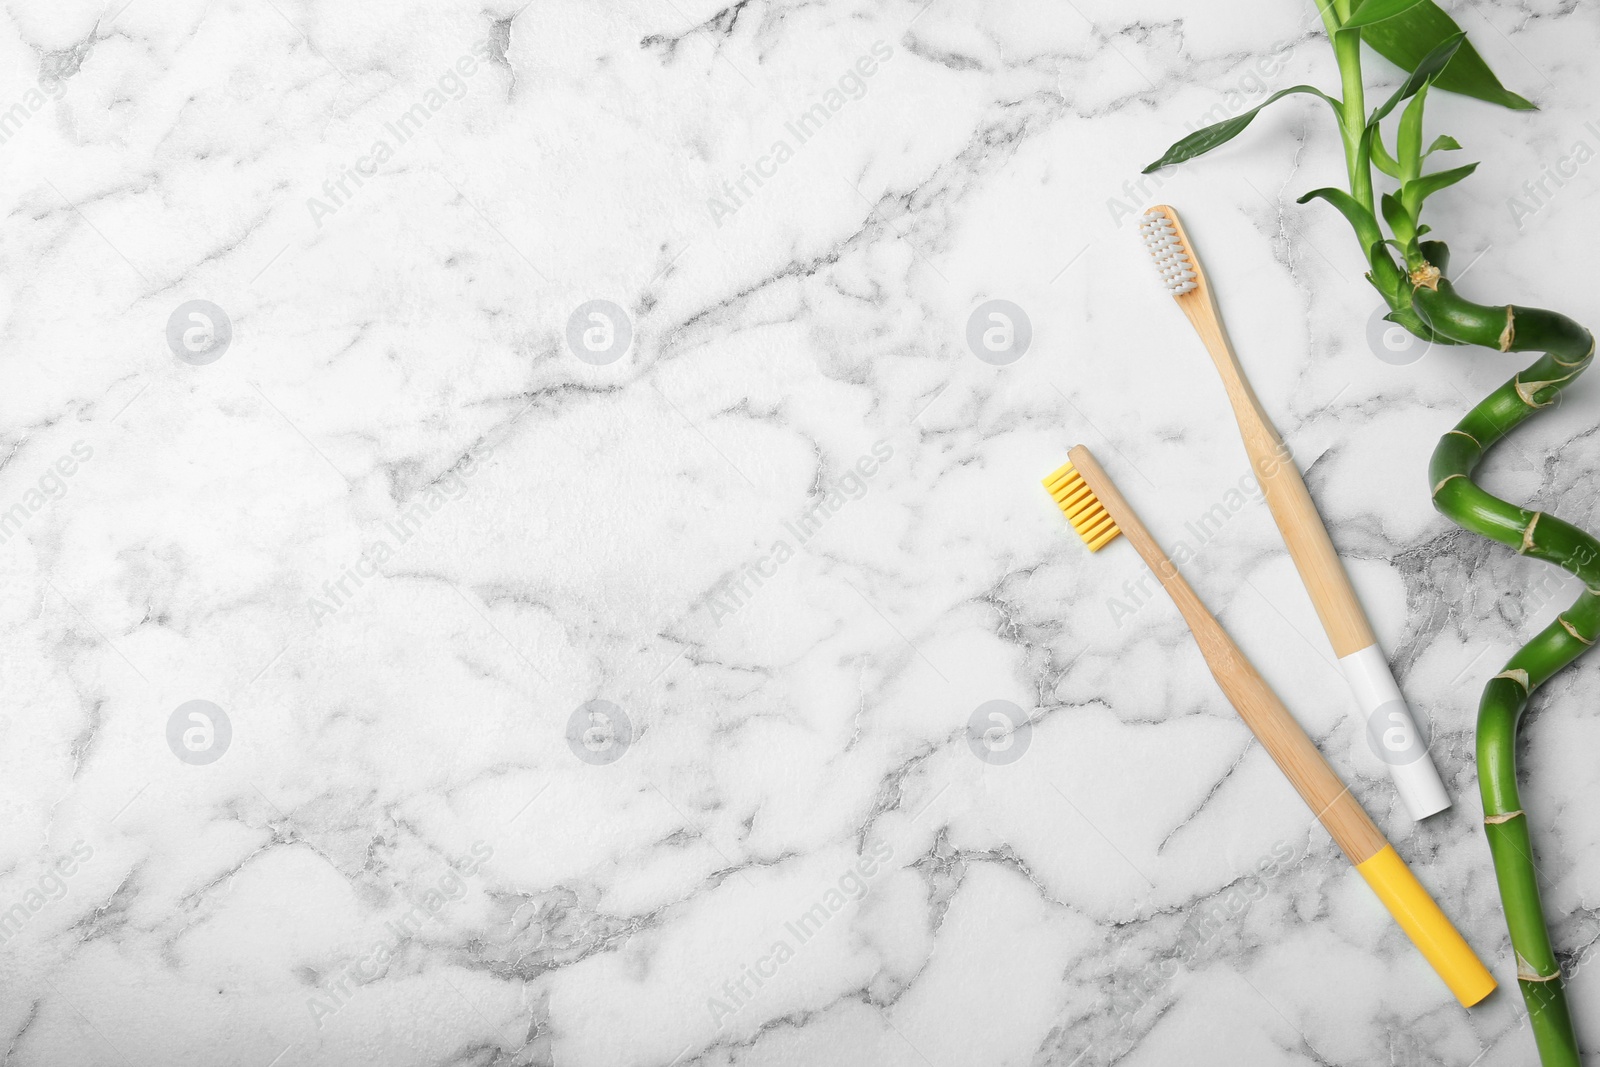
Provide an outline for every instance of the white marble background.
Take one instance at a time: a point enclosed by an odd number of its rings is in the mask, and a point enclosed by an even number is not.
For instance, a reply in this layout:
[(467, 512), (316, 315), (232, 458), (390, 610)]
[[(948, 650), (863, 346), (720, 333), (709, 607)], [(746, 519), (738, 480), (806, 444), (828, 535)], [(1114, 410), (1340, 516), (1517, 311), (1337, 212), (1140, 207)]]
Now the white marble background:
[[(1540, 565), (1458, 533), (1428, 506), (1424, 468), (1433, 440), (1518, 363), (1487, 352), (1434, 352), (1403, 366), (1377, 359), (1365, 336), (1375, 302), (1343, 222), (1294, 196), (1341, 177), (1336, 137), (1308, 100), (1283, 101), (1226, 151), (1138, 188), (1125, 183), (1210, 108), (1248, 106), (1274, 87), (1337, 80), (1309, 3), (892, 2), (400, 5), (272, 0), (9, 3), (0, 22), (0, 302), (0, 511), (5, 511), (0, 878), (0, 1042), (11, 1065), (1531, 1064), (1476, 797), (1471, 731), (1480, 682), (1569, 599)], [(1090, 558), (1037, 485), (1076, 441), (1091, 444), (1169, 542), (1247, 472), (1219, 386), (1187, 324), (1155, 286), (1127, 215), (1160, 198), (1184, 210), (1258, 389), (1301, 459), (1459, 802), (1450, 814), (1409, 826), (1363, 737), (1266, 510), (1247, 504), (1201, 550), (1190, 575), (1501, 977), (1503, 990), (1470, 1014), (1456, 1007), (1235, 719), (1166, 602), (1112, 612), (1140, 566), (1124, 544)], [(1523, 115), (1436, 95), (1429, 112), (1483, 167), (1429, 207), (1474, 297), (1547, 304), (1597, 323), (1591, 254), (1600, 170), (1581, 168), (1525, 219), (1507, 199), (1600, 131), (1593, 82), (1600, 15), (1570, 3), (1450, 5), (1492, 64), (1544, 110)], [(1600, 932), (1598, 658), (1554, 681), (1532, 716), (1525, 764), (1545, 886), (1586, 1048), (1600, 1048), (1600, 974), (1583, 966)], [(1600, 386), (1585, 380), (1491, 464), (1493, 485), (1594, 527)], [(1032, 344), (1008, 367), (979, 361), (964, 340), (970, 313), (995, 298), (1026, 311)], [(625, 308), (632, 341), (612, 363), (581, 362), (567, 343), (569, 317), (591, 299)], [(580, 760), (565, 738), (573, 711), (598, 699), (624, 712), (632, 740), (615, 763)], [(167, 323), (192, 299), (223, 309), (232, 343), (204, 366), (174, 358)], [(1029, 716), (1021, 759), (987, 764), (968, 746), (968, 717), (995, 699)], [(211, 701), (231, 729), (193, 738), (169, 745), (169, 719), (191, 700)], [(802, 547), (788, 528), (820, 498), (829, 516)], [(829, 118), (802, 143), (788, 125), (820, 101)], [(786, 925), (822, 904), (804, 941)], [(421, 103), (404, 144), (388, 127)]]

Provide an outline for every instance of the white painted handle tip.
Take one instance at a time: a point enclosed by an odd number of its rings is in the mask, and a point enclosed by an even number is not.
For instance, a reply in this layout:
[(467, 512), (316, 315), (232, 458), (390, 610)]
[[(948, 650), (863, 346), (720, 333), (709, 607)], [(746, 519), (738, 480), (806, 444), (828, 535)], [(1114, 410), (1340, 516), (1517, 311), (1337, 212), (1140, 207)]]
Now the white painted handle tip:
[(1373, 645), (1341, 658), (1339, 664), (1366, 717), (1366, 734), (1370, 749), (1387, 765), (1403, 805), (1413, 820), (1420, 821), (1451, 806), (1451, 800), (1427, 750), (1426, 744), (1380, 649)]

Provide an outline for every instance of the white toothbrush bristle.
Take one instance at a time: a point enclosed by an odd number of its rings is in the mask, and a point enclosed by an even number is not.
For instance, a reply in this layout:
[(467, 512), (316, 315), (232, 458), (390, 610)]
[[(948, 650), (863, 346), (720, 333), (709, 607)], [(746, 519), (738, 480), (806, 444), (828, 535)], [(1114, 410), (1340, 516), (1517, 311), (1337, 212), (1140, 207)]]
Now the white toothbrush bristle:
[(1171, 220), (1157, 212), (1148, 212), (1139, 219), (1139, 231), (1154, 260), (1163, 285), (1176, 297), (1194, 290), (1198, 287), (1193, 263)]

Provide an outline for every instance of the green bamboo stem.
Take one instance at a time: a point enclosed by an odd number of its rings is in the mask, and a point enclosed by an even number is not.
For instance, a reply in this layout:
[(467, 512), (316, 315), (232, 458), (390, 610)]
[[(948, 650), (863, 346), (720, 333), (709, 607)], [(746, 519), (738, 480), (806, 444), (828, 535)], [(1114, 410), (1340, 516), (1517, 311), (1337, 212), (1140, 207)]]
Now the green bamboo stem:
[(1512, 305), (1493, 307), (1465, 301), (1441, 275), (1448, 256), (1444, 246), (1432, 241), (1423, 247), (1429, 263), (1413, 274), (1413, 309), (1433, 331), (1453, 340), (1508, 351), (1542, 351), (1541, 357), (1476, 406), (1438, 443), (1429, 466), (1434, 506), (1459, 526), (1574, 573), (1586, 586), (1573, 605), (1513, 656), (1484, 689), (1478, 711), (1477, 758), (1485, 826), (1530, 1023), (1544, 1067), (1579, 1067), (1580, 1058), (1557, 960), (1547, 932), (1526, 813), (1517, 788), (1516, 733), (1532, 692), (1591, 647), (1600, 636), (1600, 541), (1563, 520), (1500, 500), (1472, 481), (1471, 474), (1488, 451), (1531, 414), (1549, 405), (1592, 362), (1595, 345), (1592, 334), (1567, 317), (1549, 311)]
[[(1359, 33), (1354, 31), (1336, 31), (1331, 37), (1341, 73), (1340, 131), (1347, 162), (1347, 172), (1351, 194), (1369, 212), (1375, 211), (1369, 151), (1364, 144), (1366, 118), (1360, 56), (1361, 43)], [(1348, 0), (1344, 0), (1338, 12), (1341, 18), (1348, 18)]]
[[(1475, 344), (1506, 352), (1538, 351), (1540, 357), (1472, 409), (1438, 444), (1430, 464), (1434, 506), (1461, 527), (1568, 570), (1582, 580), (1586, 591), (1546, 629), (1524, 646), (1486, 686), (1480, 702), (1477, 755), (1485, 825), (1529, 1019), (1544, 1067), (1577, 1067), (1580, 1058), (1556, 959), (1544, 920), (1528, 823), (1517, 789), (1516, 734), (1531, 693), (1600, 639), (1600, 540), (1553, 516), (1515, 506), (1488, 493), (1471, 478), (1485, 454), (1533, 413), (1552, 404), (1592, 361), (1596, 344), (1591, 333), (1566, 316), (1536, 308), (1478, 305), (1458, 295), (1446, 277), (1449, 250), (1440, 242), (1422, 240), (1421, 212), (1426, 198), (1470, 175), (1474, 164), (1424, 174), (1424, 160), (1435, 151), (1461, 147), (1448, 137), (1423, 150), (1422, 123), (1429, 90), (1458, 59), (1466, 35), (1439, 9), (1407, 30), (1427, 52), (1407, 65), (1409, 76), (1378, 108), (1366, 114), (1360, 55), (1364, 27), (1407, 16), (1405, 5), (1383, 5), (1382, 15), (1355, 0), (1315, 0), (1340, 69), (1341, 100), (1304, 85), (1270, 95), (1260, 108), (1294, 92), (1315, 92), (1334, 107), (1345, 152), (1349, 190), (1313, 189), (1300, 200), (1325, 199), (1350, 222), (1370, 270), (1366, 276), (1391, 310), (1387, 318), (1435, 345)], [(1146, 172), (1209, 152), (1240, 133), (1258, 108), (1190, 134), (1173, 145)], [(1380, 124), (1403, 103), (1393, 156), (1384, 144)], [(1374, 204), (1373, 165), (1397, 184)]]

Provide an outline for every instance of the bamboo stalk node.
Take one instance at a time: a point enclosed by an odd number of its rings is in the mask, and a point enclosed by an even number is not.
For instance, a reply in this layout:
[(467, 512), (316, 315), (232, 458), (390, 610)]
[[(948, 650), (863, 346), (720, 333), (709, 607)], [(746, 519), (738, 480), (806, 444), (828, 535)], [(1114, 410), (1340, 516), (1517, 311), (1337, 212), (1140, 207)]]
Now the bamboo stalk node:
[(1557, 619), (1565, 630), (1575, 639), (1587, 646), (1592, 646), (1595, 642), (1595, 638), (1588, 638), (1581, 634), (1571, 622), (1563, 615), (1558, 615)]
[(1504, 678), (1517, 682), (1525, 692), (1531, 692), (1531, 686), (1528, 672), (1524, 669), (1518, 668), (1510, 668), (1495, 676), (1496, 679)]
[(1582, 357), (1575, 361), (1568, 361), (1561, 359), (1559, 355), (1552, 353), (1551, 356), (1554, 362), (1561, 366), (1579, 368), (1584, 366), (1592, 359), (1595, 352), (1595, 340), (1591, 335), (1591, 344), (1589, 348)]
[(1422, 266), (1410, 272), (1409, 279), (1414, 288), (1426, 288), (1436, 292), (1443, 275), (1439, 269), (1431, 263), (1424, 262)]
[(1453, 479), (1466, 477), (1460, 473), (1453, 473), (1440, 480), (1433, 488), (1432, 493), (1435, 497), (1443, 486)]
[(1516, 956), (1518, 981), (1540, 983), (1560, 980), (1559, 967), (1554, 974), (1547, 975), (1541, 974), (1518, 952)]
[(1510, 351), (1515, 335), (1514, 318), (1514, 305), (1506, 305), (1506, 320), (1505, 325), (1499, 337), (1499, 349), (1502, 353)]
[(1484, 816), (1484, 825), (1497, 825), (1506, 823), (1516, 818), (1525, 816), (1525, 813), (1521, 808), (1513, 811)]
[(1548, 406), (1554, 402), (1554, 398), (1541, 403), (1536, 400), (1534, 394), (1543, 388), (1563, 382), (1566, 378), (1553, 380), (1524, 383), (1518, 374), (1513, 380), (1516, 393), (1528, 407), (1536, 409)]
[(1535, 529), (1542, 514), (1541, 512), (1534, 512), (1525, 529), (1522, 536), (1521, 544), (1517, 550), (1519, 554), (1525, 554), (1535, 548), (1534, 537)]

